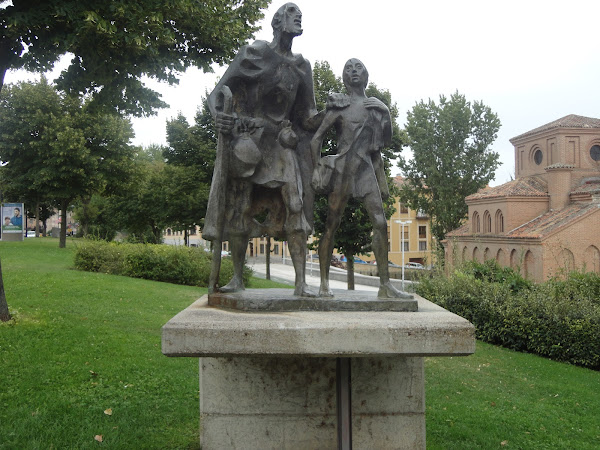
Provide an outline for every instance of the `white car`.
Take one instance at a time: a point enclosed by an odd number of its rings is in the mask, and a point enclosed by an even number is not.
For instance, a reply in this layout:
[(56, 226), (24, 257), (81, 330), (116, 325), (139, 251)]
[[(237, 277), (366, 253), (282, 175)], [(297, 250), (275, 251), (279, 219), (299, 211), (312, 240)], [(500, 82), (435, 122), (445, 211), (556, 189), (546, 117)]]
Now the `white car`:
[(404, 267), (410, 269), (425, 269), (425, 268), (422, 264), (415, 262), (407, 262)]

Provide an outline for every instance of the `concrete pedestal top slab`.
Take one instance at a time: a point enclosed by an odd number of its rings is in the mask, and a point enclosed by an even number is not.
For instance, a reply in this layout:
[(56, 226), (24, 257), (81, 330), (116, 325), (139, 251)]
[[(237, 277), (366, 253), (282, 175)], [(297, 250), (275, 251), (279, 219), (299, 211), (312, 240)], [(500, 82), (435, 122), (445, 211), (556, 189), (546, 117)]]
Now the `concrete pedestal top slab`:
[(474, 327), (466, 320), (416, 295), (418, 312), (369, 311), (365, 312), (344, 311), (252, 312), (230, 311), (208, 306), (208, 296), (205, 295), (170, 320), (162, 329), (162, 352), (168, 356), (269, 356), (360, 357), (365, 356), (455, 356), (472, 354), (475, 350)]

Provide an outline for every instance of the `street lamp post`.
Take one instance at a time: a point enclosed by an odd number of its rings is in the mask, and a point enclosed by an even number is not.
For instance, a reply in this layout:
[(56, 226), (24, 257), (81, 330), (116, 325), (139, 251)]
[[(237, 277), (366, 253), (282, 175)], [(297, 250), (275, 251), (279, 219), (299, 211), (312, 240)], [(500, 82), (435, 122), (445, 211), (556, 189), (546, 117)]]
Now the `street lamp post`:
[(405, 291), (405, 266), (404, 245), (404, 226), (407, 225), (411, 224), (413, 222), (410, 220), (404, 220), (406, 221), (399, 220), (395, 220), (396, 223), (400, 224), (400, 229), (401, 237), (400, 241), (401, 243), (402, 265), (402, 291)]

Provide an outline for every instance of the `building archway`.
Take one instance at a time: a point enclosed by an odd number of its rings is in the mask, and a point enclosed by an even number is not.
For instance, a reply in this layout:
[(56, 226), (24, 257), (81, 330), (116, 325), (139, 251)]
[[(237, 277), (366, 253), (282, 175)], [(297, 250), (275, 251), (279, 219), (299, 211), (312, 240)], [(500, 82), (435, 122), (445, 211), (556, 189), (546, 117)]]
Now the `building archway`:
[(463, 249), (462, 254), (462, 260), (460, 261), (464, 262), (468, 260), (468, 249), (466, 245)]
[(507, 264), (506, 257), (506, 253), (503, 249), (499, 249), (496, 256), (496, 261), (502, 266), (506, 266)]
[(518, 269), (519, 263), (518, 253), (516, 249), (513, 249), (510, 254), (510, 267), (514, 270)]
[(473, 261), (480, 262), (481, 262), (480, 257), (480, 251), (478, 247), (475, 247), (473, 251)]
[(473, 214), (472, 219), (472, 231), (475, 235), (475, 233), (479, 233), (481, 232), (480, 221), (480, 217), (477, 211), (476, 210)]
[(574, 264), (575, 260), (574, 255), (569, 249), (563, 248), (559, 254), (558, 261), (558, 267), (568, 273), (574, 270)]
[(525, 278), (530, 279), (534, 278), (535, 268), (535, 264), (534, 257), (532, 252), (528, 250), (525, 255), (523, 262), (523, 268), (522, 273)]
[(492, 229), (491, 215), (490, 214), (488, 210), (487, 209), (484, 213), (483, 218), (483, 232), (486, 233), (491, 233)]
[(591, 245), (584, 251), (584, 258), (585, 270), (589, 272), (600, 273), (600, 251), (595, 245)]
[(496, 212), (495, 217), (495, 232), (496, 234), (503, 233), (504, 231), (504, 220), (502, 211), (499, 208)]
[(483, 255), (484, 261), (484, 262), (489, 259), (492, 259), (491, 252), (492, 251), (488, 248), (490, 247), (486, 247), (486, 248)]

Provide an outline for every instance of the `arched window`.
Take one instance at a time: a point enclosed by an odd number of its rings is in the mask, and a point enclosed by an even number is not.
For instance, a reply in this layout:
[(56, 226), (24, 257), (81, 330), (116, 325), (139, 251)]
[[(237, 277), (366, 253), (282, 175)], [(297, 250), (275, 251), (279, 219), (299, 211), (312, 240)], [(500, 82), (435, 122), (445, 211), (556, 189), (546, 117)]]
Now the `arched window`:
[(466, 245), (463, 249), (462, 254), (462, 260), (463, 262), (467, 261), (468, 257), (468, 250)]
[(585, 270), (588, 272), (600, 273), (600, 252), (598, 248), (594, 245), (590, 245), (584, 252), (584, 258)]
[(488, 210), (487, 209), (484, 213), (483, 218), (483, 232), (486, 233), (491, 233), (491, 216)]
[(504, 223), (503, 214), (502, 212), (499, 208), (496, 212), (495, 217), (495, 232), (496, 234), (503, 233), (504, 231)]
[(480, 233), (480, 218), (478, 213), (477, 211), (473, 213), (472, 222), (472, 232), (475, 233)]
[(479, 251), (478, 247), (475, 247), (473, 251), (473, 261), (480, 262), (481, 262), (480, 253), (480, 249)]

